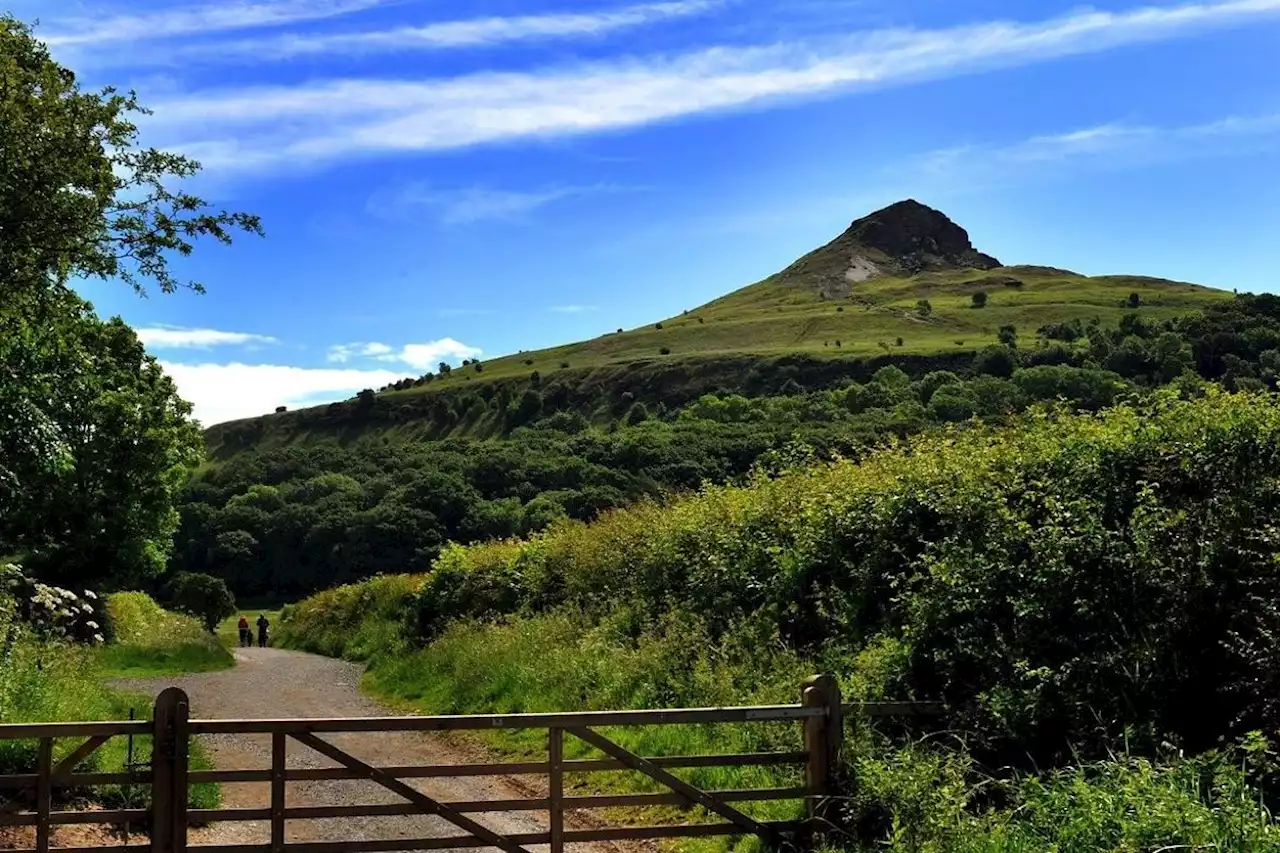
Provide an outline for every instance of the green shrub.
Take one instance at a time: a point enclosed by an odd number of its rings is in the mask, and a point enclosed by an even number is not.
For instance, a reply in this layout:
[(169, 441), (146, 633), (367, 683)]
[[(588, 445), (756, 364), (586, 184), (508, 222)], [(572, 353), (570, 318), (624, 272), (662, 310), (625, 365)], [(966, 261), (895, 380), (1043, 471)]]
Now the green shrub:
[(975, 356), (973, 367), (974, 373), (1005, 378), (1011, 377), (1017, 367), (1017, 357), (1013, 350), (1003, 345), (992, 345), (984, 349)]
[(1000, 779), (982, 775), (964, 753), (917, 744), (895, 750), (865, 750), (853, 756), (854, 796), (844, 810), (843, 822), (864, 837), (884, 839), (877, 849), (900, 853), (1009, 853), (1206, 850), (1243, 852), (1275, 849), (1280, 842), (1280, 830), (1249, 784), (1251, 755), (1238, 749), (1191, 759), (1171, 755), (1164, 764), (1129, 756), (1034, 775)]
[(420, 637), (436, 637), (456, 618), (486, 618), (569, 602), (593, 609), (633, 601), (639, 612), (662, 612), (674, 606), (705, 615), (712, 639), (751, 619), (769, 623), (785, 646), (803, 652), (834, 642), (855, 649), (878, 636), (900, 638), (911, 650), (904, 675), (909, 692), (950, 702), (953, 718), (1001, 760), (1061, 761), (1072, 744), (1095, 756), (1130, 726), (1136, 743), (1174, 736), (1195, 749), (1214, 744), (1219, 736), (1280, 724), (1280, 711), (1269, 697), (1280, 695), (1280, 651), (1271, 640), (1280, 580), (1269, 559), (1270, 522), (1280, 502), (1280, 404), (1270, 398), (1209, 392), (1200, 400), (1180, 401), (1167, 394), (1141, 408), (1121, 407), (1093, 417), (1040, 413), (1007, 430), (973, 429), (915, 439), (856, 464), (840, 462), (739, 487), (713, 488), (665, 507), (647, 503), (607, 514), (592, 525), (562, 525), (530, 540), (446, 549), (413, 602), (413, 626)]
[(972, 419), (979, 410), (979, 403), (973, 392), (965, 385), (960, 382), (939, 387), (932, 395), (929, 404), (930, 417), (943, 422), (960, 422)]
[(411, 622), (410, 603), (424, 580), (423, 576), (396, 575), (376, 577), (358, 584), (347, 585), (327, 590), (282, 610), (277, 640), (284, 645), (335, 657), (366, 659), (378, 652), (396, 650), (401, 644), (401, 626)]
[(167, 598), (175, 609), (200, 619), (210, 634), (214, 633), (221, 621), (236, 612), (235, 600), (223, 579), (202, 573), (181, 572), (172, 578), (166, 588)]
[(1111, 405), (1130, 387), (1118, 374), (1106, 371), (1049, 364), (1017, 370), (1012, 377), (1013, 382), (1030, 398), (1040, 400), (1064, 399), (1083, 409), (1095, 411)]

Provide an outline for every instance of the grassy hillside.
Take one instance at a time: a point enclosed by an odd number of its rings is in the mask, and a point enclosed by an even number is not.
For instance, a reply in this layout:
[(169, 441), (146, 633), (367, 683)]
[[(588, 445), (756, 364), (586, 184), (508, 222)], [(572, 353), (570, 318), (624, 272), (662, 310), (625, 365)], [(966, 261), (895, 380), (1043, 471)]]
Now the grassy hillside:
[[(882, 278), (855, 284), (845, 299), (830, 299), (807, 282), (812, 272), (786, 271), (660, 323), (546, 350), (503, 357), (483, 363), (479, 375), (473, 368), (456, 370), (439, 382), (399, 393), (419, 393), (478, 379), (526, 376), (536, 369), (544, 377), (565, 367), (585, 369), (653, 359), (704, 356), (804, 354), (815, 357), (874, 356), (888, 353), (922, 355), (975, 350), (995, 342), (1000, 327), (1012, 324), (1025, 336), (1048, 324), (1096, 319), (1111, 328), (1129, 311), (1130, 294), (1138, 293), (1144, 317), (1153, 322), (1194, 311), (1232, 294), (1197, 285), (1135, 276), (1087, 277), (1047, 268), (1013, 267), (991, 271), (965, 270), (930, 272), (907, 278)], [(989, 297), (985, 308), (973, 308), (972, 296), (981, 291)], [(920, 300), (929, 300), (933, 312), (922, 317), (916, 306)]]
[[(455, 397), (499, 383), (551, 383), (568, 389), (587, 415), (604, 401), (644, 385), (687, 390), (686, 399), (714, 391), (749, 393), (747, 378), (754, 372), (765, 373), (764, 393), (777, 393), (769, 379), (783, 362), (803, 366), (803, 372), (865, 379), (871, 371), (859, 367), (871, 359), (921, 362), (928, 369), (956, 369), (947, 359), (969, 360), (971, 354), (997, 341), (1002, 327), (1014, 327), (1023, 340), (1031, 340), (1042, 327), (1076, 321), (1114, 329), (1125, 314), (1136, 311), (1152, 325), (1231, 298), (1227, 292), (1193, 284), (1129, 275), (1089, 277), (1050, 267), (1003, 266), (972, 248), (966, 233), (939, 212), (907, 201), (857, 221), (844, 234), (773, 276), (657, 323), (633, 329), (601, 330), (599, 337), (538, 351), (517, 353), (427, 376), (407, 378), (378, 396), (397, 411), (397, 424), (380, 422), (374, 430), (396, 429), (427, 418), (428, 398)], [(267, 416), (254, 442), (305, 442), (312, 436), (356, 435), (366, 430), (361, 406), (336, 404), (326, 407)], [(487, 436), (502, 431), (498, 423), (451, 424), (447, 434)], [(243, 420), (208, 432), (215, 455), (235, 447), (224, 447), (224, 436), (252, 422)]]
[(903, 357), (897, 367), (868, 362), (806, 361), (794, 356), (736, 362), (737, 373), (720, 362), (659, 374), (634, 366), (610, 375), (628, 390), (609, 395), (606, 377), (579, 385), (490, 382), (450, 400), (446, 394), (391, 395), (354, 412), (343, 407), (257, 421), (217, 432), (216, 460), (184, 489), (174, 560), (187, 571), (212, 573), (226, 579), (238, 596), (294, 596), (375, 574), (426, 571), (448, 541), (466, 543), (528, 535), (564, 517), (584, 520), (644, 498), (658, 501), (704, 485), (739, 481), (760, 464), (773, 471), (779, 462), (799, 456), (860, 458), (889, 440), (976, 418), (995, 425), (1037, 402), (1057, 401), (1090, 412), (1168, 384), (1186, 393), (1210, 380), (1236, 391), (1280, 388), (1280, 298), (1243, 295), (1186, 317), (1152, 325), (1138, 312), (1127, 314), (1115, 330), (1075, 323), (1048, 330), (1053, 339), (987, 347), (976, 356)]
[[(1034, 341), (1038, 328), (1075, 321), (1115, 329), (1124, 315), (1136, 313), (1151, 325), (1231, 301), (1232, 293), (1196, 285), (1134, 276), (1086, 277), (1045, 268), (1013, 267), (993, 271), (957, 270), (862, 282), (848, 299), (833, 301), (793, 280), (794, 273), (785, 272), (697, 309), (653, 325), (551, 349), (512, 355), (456, 369), (418, 385), (378, 394), (380, 412), (362, 412), (356, 402), (342, 403), (217, 425), (206, 431), (211, 457), (223, 458), (247, 446), (266, 447), (336, 438), (349, 439), (374, 431), (390, 438), (438, 438), (444, 435), (486, 437), (503, 432), (501, 421), (462, 421), (442, 430), (429, 424), (433, 403), (474, 393), (492, 396), (494, 386), (524, 389), (536, 377), (546, 396), (560, 388), (569, 406), (588, 416), (626, 394), (639, 400), (680, 405), (707, 393), (777, 394), (789, 378), (811, 389), (833, 386), (844, 380), (864, 381), (885, 364), (898, 364), (914, 376), (932, 370), (966, 371), (976, 352), (997, 342), (1001, 327), (1013, 325), (1022, 340)], [(972, 296), (981, 291), (988, 295), (985, 308), (973, 308)], [(916, 303), (928, 300), (931, 312), (923, 317)], [(1130, 295), (1138, 294), (1140, 308), (1130, 308)]]

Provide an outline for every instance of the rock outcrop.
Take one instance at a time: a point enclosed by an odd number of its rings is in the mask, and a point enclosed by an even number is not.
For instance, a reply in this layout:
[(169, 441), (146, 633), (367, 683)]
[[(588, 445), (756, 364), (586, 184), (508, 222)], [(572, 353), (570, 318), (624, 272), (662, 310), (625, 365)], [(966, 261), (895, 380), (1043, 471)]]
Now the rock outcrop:
[(881, 276), (909, 276), (928, 271), (960, 269), (990, 270), (1002, 266), (997, 259), (979, 251), (973, 246), (967, 231), (939, 211), (913, 200), (905, 200), (857, 220), (834, 241), (802, 258), (781, 274), (784, 278), (801, 279), (828, 298), (848, 297), (857, 283)]

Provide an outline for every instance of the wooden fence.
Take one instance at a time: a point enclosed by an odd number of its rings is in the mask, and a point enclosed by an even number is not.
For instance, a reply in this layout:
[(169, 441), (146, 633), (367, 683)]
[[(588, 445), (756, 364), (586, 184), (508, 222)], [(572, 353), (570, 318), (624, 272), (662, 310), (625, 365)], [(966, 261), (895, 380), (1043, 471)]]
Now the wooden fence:
[[(129, 846), (51, 847), (52, 827), (71, 824), (146, 825), (153, 853), (361, 853), (491, 847), (511, 853), (527, 853), (530, 845), (548, 845), (552, 853), (562, 853), (567, 843), (755, 834), (771, 845), (803, 844), (818, 825), (836, 790), (844, 716), (854, 714), (883, 717), (932, 713), (936, 707), (920, 703), (843, 704), (834, 678), (816, 675), (803, 684), (800, 704), (751, 707), (536, 714), (263, 720), (191, 720), (187, 695), (172, 687), (157, 697), (152, 722), (92, 722), (0, 725), (0, 740), (29, 739), (38, 743), (36, 772), (0, 777), (0, 826), (35, 826), (35, 846), (14, 853), (127, 853)], [(360, 732), (429, 732), (497, 729), (546, 729), (547, 759), (535, 762), (373, 767), (322, 738), (324, 734)], [(752, 724), (789, 721), (803, 727), (802, 751), (688, 756), (638, 756), (598, 732), (600, 727), (694, 724)], [(437, 815), (465, 834), (440, 837), (367, 841), (285, 842), (286, 821), (331, 818), (418, 815)], [(406, 779), (524, 775), (546, 776), (547, 796), (508, 800), (438, 801), (406, 783)], [(269, 734), (272, 744), (270, 769), (191, 770), (187, 759), (190, 737), (219, 734)], [(661, 805), (698, 807), (723, 820), (707, 823), (578, 829), (566, 828), (566, 811)], [(318, 780), (369, 780), (399, 795), (405, 802), (386, 805), (288, 807), (287, 783)], [(698, 789), (670, 771), (678, 768), (790, 766), (802, 769), (803, 784), (792, 787), (706, 791)], [(88, 789), (104, 785), (149, 785), (152, 803), (149, 809), (55, 810), (56, 789)], [(201, 783), (270, 782), (269, 805), (261, 808), (189, 809), (189, 786)], [(566, 773), (633, 771), (647, 776), (670, 792), (566, 797)], [(153, 748), (144, 768), (116, 772), (78, 772), (78, 767), (110, 738), (150, 736)], [(261, 844), (187, 845), (188, 827), (223, 821), (267, 821), (270, 827), (270, 840)], [(469, 814), (543, 810), (549, 815), (547, 832), (502, 835)], [(787, 822), (760, 822), (734, 804), (786, 800), (806, 802), (806, 818)], [(285, 763), (290, 740), (333, 760), (335, 767), (290, 770)], [(566, 760), (565, 743), (571, 736), (602, 752), (603, 758)], [(85, 739), (55, 764), (54, 741), (67, 738)]]

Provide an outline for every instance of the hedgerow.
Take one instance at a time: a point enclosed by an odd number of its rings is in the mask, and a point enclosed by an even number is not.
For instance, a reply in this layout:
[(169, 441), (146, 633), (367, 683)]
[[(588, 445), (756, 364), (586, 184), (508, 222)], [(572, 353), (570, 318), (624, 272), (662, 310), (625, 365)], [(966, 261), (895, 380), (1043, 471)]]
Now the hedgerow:
[(1276, 729), (1280, 667), (1275, 640), (1280, 576), (1274, 555), (1280, 499), (1280, 403), (1269, 396), (1211, 391), (1199, 399), (1182, 400), (1171, 392), (1092, 416), (1039, 410), (1010, 429), (972, 427), (906, 440), (859, 463), (836, 461), (735, 487), (715, 487), (665, 507), (650, 503), (607, 514), (593, 524), (563, 523), (532, 539), (446, 549), (412, 600), (409, 636), (428, 643), (457, 618), (488, 619), (570, 605), (601, 614), (625, 604), (651, 618), (673, 609), (701, 614), (712, 641), (747, 621), (770, 624), (782, 646), (807, 655), (833, 645), (855, 650), (887, 637), (906, 645), (901, 669), (888, 675), (908, 696), (943, 700), (979, 749), (1002, 761), (1060, 761), (1072, 750), (1099, 755), (1126, 732), (1132, 745), (1172, 738), (1194, 751), (1253, 729)]

